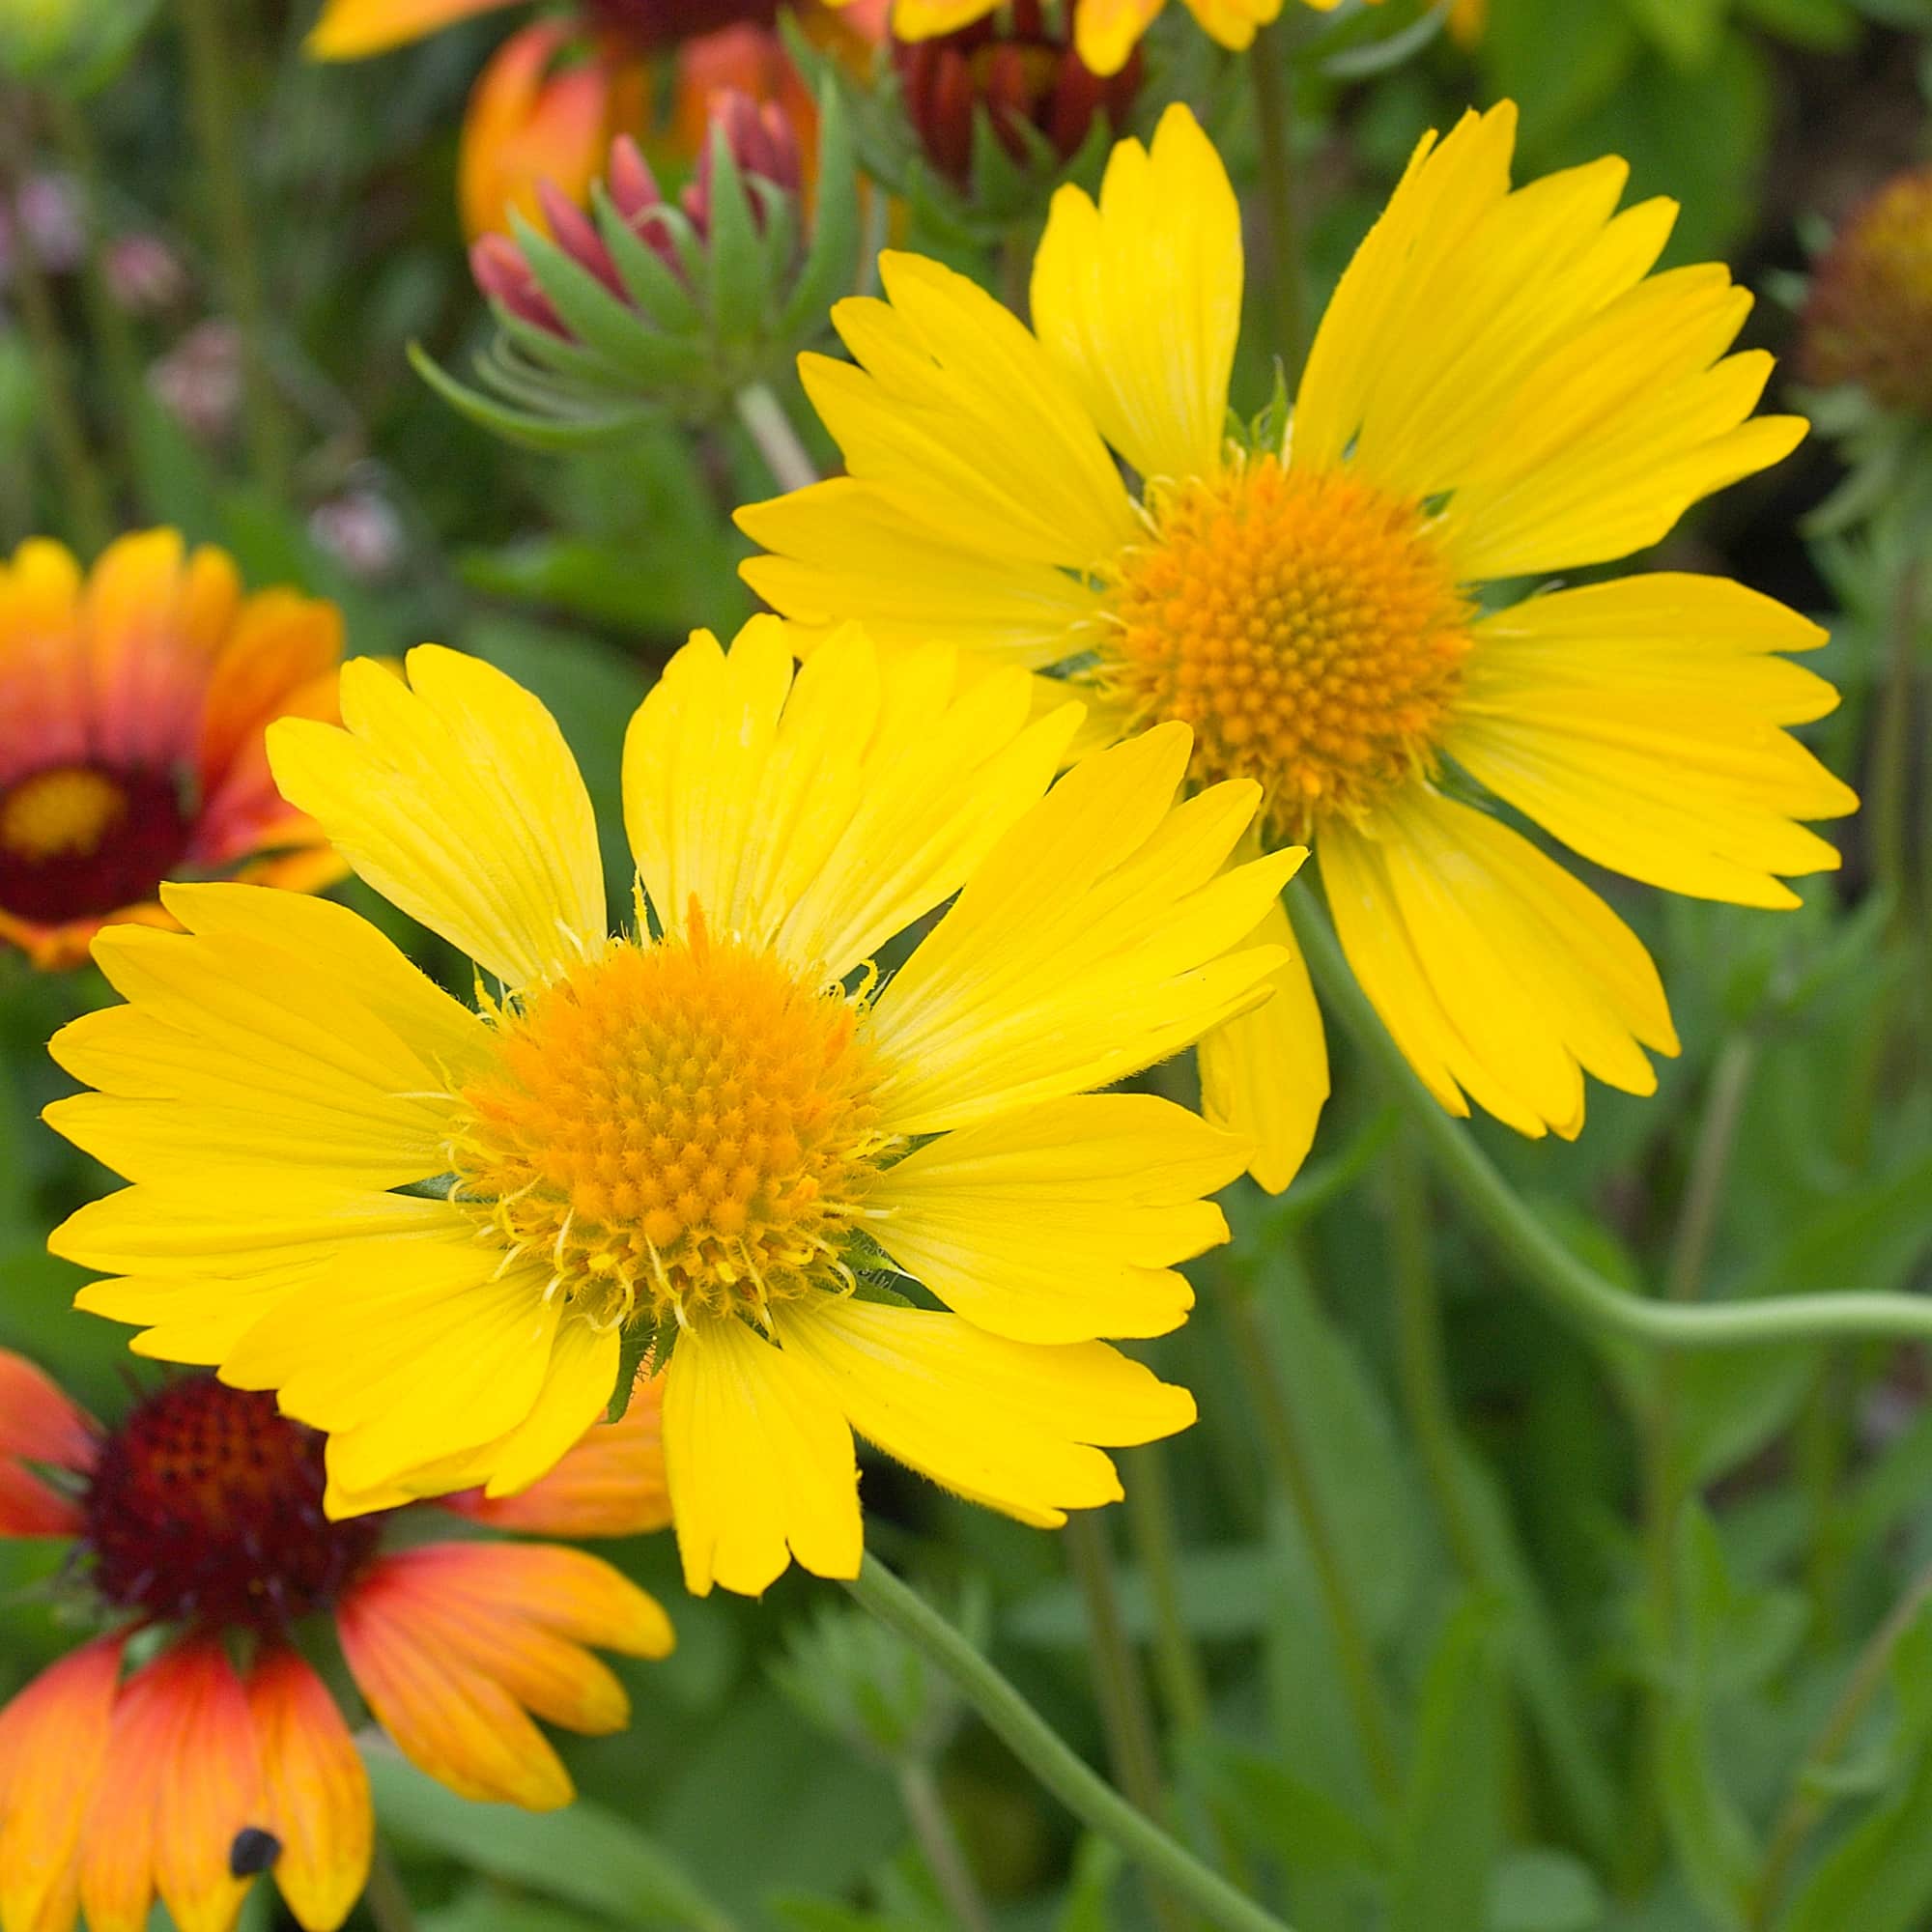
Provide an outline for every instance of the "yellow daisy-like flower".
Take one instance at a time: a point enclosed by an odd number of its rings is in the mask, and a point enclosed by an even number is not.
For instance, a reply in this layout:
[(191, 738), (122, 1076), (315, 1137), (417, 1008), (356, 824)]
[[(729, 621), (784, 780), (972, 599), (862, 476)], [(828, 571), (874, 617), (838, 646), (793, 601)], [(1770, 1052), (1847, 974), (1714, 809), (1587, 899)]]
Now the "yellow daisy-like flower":
[[(819, 1575), (854, 1576), (862, 1541), (851, 1430), (969, 1498), (1045, 1526), (1121, 1494), (1105, 1446), (1144, 1442), (1188, 1425), (1193, 1401), (1096, 1338), (1156, 1336), (1182, 1322), (1192, 1296), (1174, 1265), (1227, 1236), (1209, 1194), (1241, 1171), (1243, 1145), (1159, 1097), (1091, 1092), (1167, 1056), (1264, 997), (1280, 952), (1244, 944), (1301, 855), (1226, 867), (1261, 799), (1250, 781), (1174, 802), (1191, 755), (1187, 727), (1167, 724), (1054, 778), (1082, 708), (1033, 717), (1028, 677), (1011, 669), (957, 689), (949, 648), (881, 655), (848, 629), (796, 673), (784, 626), (762, 618), (726, 653), (699, 633), (636, 714), (625, 752), (624, 808), (640, 891), (637, 930), (610, 938), (589, 796), (549, 713), (496, 669), (435, 646), (411, 654), (408, 684), (366, 660), (344, 670), (341, 728), (285, 724), (270, 738), (276, 776), (374, 888), (464, 951), (503, 989), (474, 1011), (439, 991), (371, 925), (335, 904), (220, 885), (169, 894), (185, 937), (133, 929), (103, 934), (96, 956), (127, 1002), (64, 1029), (52, 1051), (96, 1092), (54, 1103), (48, 1121), (136, 1184), (76, 1213), (52, 1238), (57, 1253), (119, 1276), (83, 1290), (80, 1306), (144, 1327), (136, 1351), (212, 1366), (329, 1435), (329, 1512), (340, 1517), (472, 1486), (513, 1494), (551, 1469), (611, 1396), (627, 1332), (656, 1336), (670, 1494), (689, 1586), (758, 1592), (796, 1558)], [(883, 987), (869, 962), (957, 895)], [(922, 1281), (945, 1310), (914, 1306), (870, 1285), (887, 1274)]]
[[(884, 299), (842, 302), (834, 317), (859, 366), (808, 355), (803, 378), (851, 473), (740, 513), (740, 525), (768, 551), (744, 575), (777, 610), (808, 626), (852, 617), (889, 646), (941, 637), (985, 664), (1059, 669), (1084, 684), (1116, 732), (1179, 718), (1196, 732), (1195, 778), (1259, 780), (1270, 837), (1310, 839), (1350, 962), (1420, 1076), (1453, 1113), (1475, 1102), (1528, 1135), (1581, 1130), (1585, 1072), (1634, 1094), (1655, 1090), (1645, 1049), (1677, 1050), (1665, 998), (1645, 949), (1605, 903), (1474, 798), (1480, 785), (1591, 861), (1674, 892), (1771, 907), (1798, 902), (1781, 878), (1835, 867), (1836, 850), (1794, 821), (1846, 813), (1856, 798), (1782, 728), (1830, 711), (1833, 689), (1781, 656), (1824, 641), (1804, 618), (1730, 582), (1673, 572), (1510, 597), (1510, 582), (1615, 559), (1662, 539), (1692, 501), (1784, 456), (1804, 432), (1796, 417), (1748, 419), (1772, 366), (1763, 353), (1726, 355), (1750, 303), (1719, 264), (1651, 273), (1676, 211), (1661, 199), (1615, 213), (1628, 171), (1612, 157), (1511, 189), (1514, 109), (1506, 104), (1423, 142), (1319, 328), (1288, 436), (1258, 450), (1230, 443), (1226, 404), (1243, 296), (1239, 209), (1218, 156), (1185, 108), (1170, 109), (1151, 147), (1117, 147), (1098, 201), (1062, 189), (1033, 270), (1032, 333), (982, 290), (929, 260), (887, 254)], [(1297, 959), (1268, 1004), (1204, 1045), (1205, 1111), (1255, 1138), (1260, 1180), (1284, 1187), (1307, 1147), (1326, 1085), (1321, 1020)], [(1291, 943), (1278, 908), (1264, 936)]]
[[(1155, 18), (1163, 12), (1168, 0), (1067, 0), (1073, 7), (1075, 45), (1081, 59), (1095, 74), (1108, 75), (1120, 72)], [(1003, 0), (895, 0), (891, 17), (892, 29), (901, 40), (921, 41), (954, 32), (995, 12)], [(1259, 29), (1278, 18), (1284, 0), (1186, 0), (1187, 8), (1203, 30), (1221, 45), (1237, 51), (1251, 45)], [(1318, 12), (1331, 12), (1341, 0), (1303, 0)], [(854, 0), (830, 0), (833, 5), (851, 5)]]

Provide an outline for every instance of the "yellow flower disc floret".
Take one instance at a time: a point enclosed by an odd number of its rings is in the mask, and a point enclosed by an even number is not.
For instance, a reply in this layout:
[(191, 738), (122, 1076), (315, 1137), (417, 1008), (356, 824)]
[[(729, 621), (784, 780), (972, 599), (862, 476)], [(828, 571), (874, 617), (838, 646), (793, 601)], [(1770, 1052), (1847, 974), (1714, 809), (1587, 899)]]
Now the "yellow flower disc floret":
[(1281, 837), (1305, 838), (1316, 820), (1333, 813), (1356, 815), (1434, 760), (1435, 747), (1460, 684), (1471, 615), (1416, 507), (1343, 471), (1302, 472), (1264, 456), (1150, 494), (1151, 539), (1124, 554), (1112, 585), (1104, 675), (1136, 721), (1178, 717), (1196, 731), (1196, 773), (1204, 781), (1245, 776), (1264, 784), (1269, 824)]
[(619, 944), (577, 972), (532, 990), (504, 1014), (497, 1066), (461, 1093), (467, 1123), (451, 1144), (455, 1201), (471, 1209), (513, 1254), (546, 1261), (552, 1288), (595, 1326), (746, 1311), (853, 1281), (842, 1256), (889, 1140), (876, 1131), (876, 1065), (858, 1034), (859, 1007), (837, 990), (816, 990), (768, 952), (709, 936), (694, 905), (685, 936), (657, 945)]

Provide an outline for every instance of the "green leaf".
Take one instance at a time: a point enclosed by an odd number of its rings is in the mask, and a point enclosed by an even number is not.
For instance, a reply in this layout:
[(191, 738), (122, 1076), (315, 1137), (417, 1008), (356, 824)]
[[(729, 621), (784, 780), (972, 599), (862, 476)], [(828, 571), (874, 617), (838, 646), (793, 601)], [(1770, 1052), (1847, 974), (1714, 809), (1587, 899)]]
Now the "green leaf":
[(1053, 1932), (1113, 1932), (1110, 1900), (1123, 1864), (1122, 1856), (1109, 1840), (1090, 1834), (1082, 1838), (1074, 1856), (1071, 1885), (1054, 1921)]
[(1409, 1777), (1399, 1818), (1387, 1919), (1388, 1932), (1486, 1932), (1494, 1868), (1503, 1847), (1503, 1769), (1507, 1712), (1500, 1617), (1493, 1600), (1464, 1598), (1446, 1619), (1423, 1684)]
[(1509, 1854), (1496, 1870), (1490, 1905), (1488, 1932), (1593, 1932), (1604, 1924), (1609, 1906), (1592, 1870), (1571, 1855), (1545, 1847), (1526, 1847)]
[(760, 234), (744, 176), (733, 154), (723, 122), (713, 122), (711, 131), (710, 213), (705, 257), (706, 298), (712, 325), (719, 339), (735, 342), (753, 339), (763, 332), (773, 293), (767, 284)]
[(634, 232), (611, 204), (603, 182), (593, 185), (592, 198), (600, 235), (610, 252), (631, 300), (654, 327), (668, 333), (686, 333), (696, 329), (702, 318), (683, 279), (656, 250)]
[(728, 1919), (668, 1851), (628, 1822), (582, 1800), (560, 1813), (533, 1814), (512, 1806), (481, 1804), (455, 1795), (397, 1756), (381, 1749), (367, 1754), (378, 1812), (387, 1829), (405, 1840), (440, 1851), (478, 1871), (528, 1888), (542, 1896), (611, 1916), (626, 1926), (669, 1926), (681, 1932), (727, 1932)]
[(1351, 1810), (1274, 1760), (1215, 1740), (1203, 1746), (1205, 1772), (1211, 1797), (1225, 1805), (1249, 1841), (1272, 1854), (1285, 1869), (1297, 1875), (1350, 1869), (1375, 1873), (1385, 1867), (1387, 1853), (1376, 1831)]
[[(1197, 1638), (1209, 1641), (1253, 1636), (1265, 1629), (1281, 1581), (1272, 1552), (1261, 1545), (1191, 1550), (1179, 1557), (1179, 1595), (1185, 1624)], [(1001, 1619), (1002, 1634), (1011, 1640), (1040, 1648), (1084, 1650), (1092, 1634), (1083, 1602), (1074, 1584), (1057, 1580), (1020, 1598)], [(1122, 1564), (1117, 1573), (1123, 1622), (1135, 1641), (1149, 1641), (1156, 1632), (1151, 1597), (1143, 1570)]]
[(1778, 1932), (1919, 1932), (1932, 1906), (1932, 1831), (1926, 1828), (1932, 1813), (1932, 1747), (1921, 1749), (1911, 1771), (1820, 1862), (1796, 1894)]
[[(608, 1932), (611, 1919), (586, 1917), (579, 1912), (480, 1887), (465, 1892), (454, 1903), (417, 1915), (420, 1932)], [(258, 1887), (257, 1892), (267, 1896), (267, 1889)]]
[(817, 336), (829, 324), (829, 309), (838, 299), (852, 293), (859, 264), (862, 224), (857, 166), (851, 128), (841, 90), (830, 82), (820, 90), (819, 186), (810, 245), (779, 322), (781, 338), (794, 341)]
[(417, 374), (446, 402), (478, 426), (502, 439), (553, 453), (577, 450), (642, 430), (654, 420), (651, 412), (643, 408), (604, 412), (554, 416), (509, 409), (463, 384), (443, 371), (418, 343), (411, 343), (407, 354)]

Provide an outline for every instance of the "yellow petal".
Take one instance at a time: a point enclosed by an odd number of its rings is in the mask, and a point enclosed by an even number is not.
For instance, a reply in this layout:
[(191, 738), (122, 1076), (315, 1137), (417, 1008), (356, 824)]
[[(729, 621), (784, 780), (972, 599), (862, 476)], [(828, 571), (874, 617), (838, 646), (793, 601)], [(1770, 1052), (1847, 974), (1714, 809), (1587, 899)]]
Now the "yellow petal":
[(1610, 304), (1541, 363), (1490, 422), (1482, 446), (1467, 464), (1440, 522), (1439, 538), (1461, 580), (1487, 581), (1612, 560), (1662, 540), (1692, 502), (1788, 455), (1806, 431), (1801, 417), (1750, 417), (1773, 366), (1762, 351), (1724, 356), (1750, 306), (1749, 293), (1734, 287), (1720, 265), (1701, 265), (1651, 277)]
[(694, 895), (716, 925), (777, 950), (806, 973), (836, 981), (893, 936), (955, 893), (990, 847), (1043, 792), (1081, 715), (1074, 704), (1032, 721), (1033, 689), (1024, 671), (1003, 670), (956, 692), (951, 653), (942, 650), (880, 657), (861, 632), (845, 629), (814, 653), (786, 692), (781, 627), (768, 619), (742, 637), (727, 658), (705, 637), (679, 653), (634, 721), (625, 754), (627, 822), (641, 879), (666, 926), (679, 928)]
[(1532, 598), (1479, 623), (1447, 750), (1476, 778), (1585, 857), (1666, 890), (1748, 904), (1790, 907), (1798, 898), (1778, 880), (1837, 867), (1838, 852), (1795, 820), (1841, 815), (1856, 809), (1858, 798), (1781, 727), (1817, 719), (1835, 707), (1838, 696), (1826, 681), (1776, 653), (1811, 649), (1826, 634), (1788, 608), (1724, 579), (1659, 573)]
[(813, 1574), (839, 1578), (856, 1576), (864, 1548), (855, 1464), (848, 1427), (817, 1376), (733, 1318), (709, 1320), (682, 1335), (668, 1365), (664, 1418), (667, 1465), (686, 1586), (696, 1595), (707, 1595), (715, 1583), (746, 1595), (758, 1595), (787, 1568), (793, 1557)]
[[(1238, 51), (1247, 49), (1253, 43), (1258, 28), (1275, 19), (1281, 12), (1282, 0), (1186, 0), (1190, 11), (1203, 29), (1222, 46)], [(1319, 11), (1329, 11), (1339, 0), (1306, 0)]]
[(1148, 27), (1165, 6), (1165, 0), (1080, 0), (1075, 12), (1076, 49), (1083, 64), (1095, 73), (1105, 76), (1121, 72)]
[(1211, 474), (1220, 467), (1233, 359), (1240, 325), (1243, 274), (1239, 206), (1219, 156), (1185, 104), (1167, 109), (1150, 150), (1130, 139), (1115, 146), (1097, 206), (1076, 185), (1060, 188), (1034, 266), (1031, 298), (1035, 327), (1044, 349), (1106, 438), (1143, 476), (1178, 479)]
[(921, 1473), (969, 1498), (1041, 1526), (1059, 1525), (1067, 1510), (1117, 1501), (1122, 1493), (1113, 1463), (1095, 1444), (1131, 1445), (1172, 1435), (1196, 1419), (1193, 1398), (1101, 1342), (1037, 1348), (988, 1334), (954, 1315), (815, 1296), (774, 1311), (787, 1352), (810, 1360), (860, 1434)]
[(347, 1246), (270, 1311), (222, 1363), (223, 1379), (238, 1387), (276, 1390), (284, 1411), (329, 1434), (329, 1474), (347, 1491), (369, 1489), (406, 1476), (412, 1468), (504, 1436), (529, 1414), (546, 1378), (559, 1313), (558, 1300), (544, 1294), (544, 1271), (523, 1264), (491, 1280), (501, 1257), (479, 1246), (461, 1223), (442, 1240), (366, 1239)]
[(1051, 1344), (1166, 1333), (1179, 1325), (1193, 1302), (1192, 1290), (1173, 1266), (1228, 1237), (1221, 1210), (1202, 1198), (1233, 1180), (1242, 1167), (1245, 1146), (1170, 1102), (1146, 1094), (1104, 1094), (1061, 1099), (937, 1138), (887, 1172), (868, 1198), (868, 1208), (886, 1217), (872, 1230), (894, 1260), (950, 1307), (981, 1328), (1022, 1342)]
[(317, 60), (354, 60), (387, 51), (462, 20), (510, 4), (510, 0), (329, 0), (304, 44), (305, 53)]
[(888, 250), (879, 260), (888, 300), (854, 298), (838, 303), (832, 316), (859, 367), (809, 355), (799, 364), (809, 395), (843, 452), (848, 469), (904, 514), (988, 558), (1087, 569), (1113, 556), (1139, 529), (1130, 498), (1092, 419), (1028, 330), (1004, 305), (968, 278), (922, 257)]
[(965, 1125), (1008, 1109), (1101, 1086), (1168, 1056), (1253, 1003), (1281, 955), (1264, 948), (1234, 952), (1301, 860), (1298, 850), (1221, 869), (1254, 815), (1259, 788), (1242, 781), (1216, 786), (1170, 810), (1192, 747), (1186, 727), (1171, 723), (1080, 762), (1003, 838), (870, 1010), (867, 1028), (890, 1070), (880, 1088), (882, 1122), (892, 1132), (922, 1133)]
[(1428, 318), (1414, 303), (1415, 290), (1465, 247), (1476, 225), (1507, 195), (1516, 120), (1515, 104), (1505, 101), (1486, 114), (1468, 113), (1438, 146), (1433, 130), (1420, 141), (1385, 210), (1352, 258), (1318, 327), (1298, 392), (1293, 430), (1293, 462), (1325, 469), (1342, 461), (1374, 404), (1377, 386), (1398, 350)]
[(1292, 1182), (1310, 1148), (1330, 1088), (1323, 1026), (1302, 956), (1280, 900), (1275, 900), (1247, 944), (1281, 949), (1285, 962), (1269, 977), (1270, 995), (1260, 1005), (1208, 1034), (1197, 1046), (1205, 1118), (1249, 1144), (1249, 1172), (1262, 1187), (1278, 1194)]
[(937, 643), (1031, 668), (1049, 666), (1076, 653), (1097, 620), (1101, 593), (1075, 576), (1051, 565), (1010, 558), (993, 561), (922, 519), (906, 513), (874, 487), (841, 476), (735, 512), (738, 527), (770, 554), (742, 563), (739, 572), (754, 591), (783, 616), (821, 632), (845, 620), (861, 624), (882, 648), (909, 649)]
[(1417, 1072), (1452, 1112), (1466, 1113), (1462, 1092), (1524, 1134), (1573, 1137), (1582, 1128), (1584, 1070), (1630, 1093), (1650, 1094), (1657, 1084), (1642, 1045), (1666, 1054), (1678, 1050), (1662, 990), (1643, 946), (1607, 905), (1520, 836), (1487, 815), (1418, 785), (1389, 803), (1361, 830), (1340, 822), (1324, 830), (1320, 846), (1322, 877), (1350, 966)]
[(607, 932), (603, 881), (590, 801), (568, 747), (545, 707), (505, 675), (475, 659), (427, 644), (410, 653), (408, 686), (370, 659), (344, 667), (341, 691), (345, 730), (303, 720), (282, 720), (269, 730), (270, 759), (283, 795), (316, 819), (366, 882), (512, 987), (542, 980), (601, 949)]

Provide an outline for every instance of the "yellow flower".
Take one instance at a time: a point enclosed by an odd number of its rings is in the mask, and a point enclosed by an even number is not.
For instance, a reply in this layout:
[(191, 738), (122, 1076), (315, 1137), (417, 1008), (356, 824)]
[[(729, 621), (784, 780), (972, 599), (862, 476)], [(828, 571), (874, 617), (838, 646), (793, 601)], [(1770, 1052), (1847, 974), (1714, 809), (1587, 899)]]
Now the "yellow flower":
[[(1075, 45), (1081, 59), (1094, 72), (1107, 76), (1121, 71), (1147, 30), (1163, 10), (1168, 0), (1068, 0), (1074, 7)], [(1003, 0), (895, 0), (891, 15), (892, 30), (904, 41), (923, 41), (952, 32), (993, 13)], [(1189, 10), (1202, 29), (1220, 44), (1231, 49), (1246, 49), (1260, 29), (1279, 17), (1284, 0), (1185, 0)], [(1332, 11), (1341, 0), (1303, 0), (1320, 13)], [(835, 6), (853, 4), (853, 0), (829, 0)]]
[[(1725, 355), (1750, 303), (1719, 264), (1650, 273), (1676, 211), (1658, 200), (1614, 214), (1627, 168), (1612, 157), (1509, 189), (1515, 113), (1507, 104), (1425, 141), (1342, 281), (1317, 336), (1289, 436), (1251, 452), (1229, 443), (1225, 412), (1243, 293), (1239, 209), (1216, 154), (1185, 108), (1170, 109), (1151, 148), (1118, 146), (1099, 201), (1063, 189), (1033, 270), (1033, 334), (976, 285), (925, 259), (886, 255), (886, 300), (844, 301), (834, 317), (860, 367), (805, 356), (803, 378), (851, 473), (739, 514), (767, 551), (744, 575), (777, 610), (806, 625), (851, 617), (888, 647), (942, 638), (984, 663), (1072, 672), (1118, 732), (1175, 717), (1195, 728), (1197, 780), (1257, 779), (1270, 836), (1310, 839), (1350, 962), (1421, 1077), (1453, 1113), (1474, 1101), (1528, 1135), (1580, 1131), (1586, 1072), (1632, 1093), (1655, 1090), (1645, 1048), (1677, 1050), (1664, 995), (1645, 949), (1606, 904), (1475, 799), (1480, 785), (1591, 861), (1674, 892), (1771, 907), (1798, 902), (1780, 878), (1836, 867), (1835, 849), (1793, 821), (1850, 811), (1855, 796), (1780, 728), (1829, 712), (1835, 692), (1780, 656), (1823, 641), (1815, 625), (1731, 582), (1672, 572), (1512, 597), (1511, 582), (1614, 560), (1662, 538), (1690, 503), (1783, 457), (1804, 430), (1796, 417), (1747, 419), (1772, 366), (1763, 353)], [(1297, 960), (1270, 1003), (1204, 1045), (1205, 1112), (1256, 1139), (1258, 1179), (1283, 1187), (1308, 1146), (1326, 1083), (1321, 1021)], [(1264, 936), (1289, 943), (1278, 910)]]
[[(727, 654), (699, 633), (633, 719), (624, 760), (625, 815), (641, 893), (636, 932), (611, 940), (589, 797), (550, 715), (500, 672), (436, 646), (410, 655), (410, 685), (365, 660), (344, 670), (341, 728), (291, 724), (272, 734), (275, 773), (372, 887), (468, 953), (503, 989), (473, 1011), (436, 989), (371, 925), (335, 904), (213, 885), (169, 895), (187, 937), (131, 929), (102, 935), (98, 960), (128, 1002), (64, 1029), (52, 1050), (94, 1093), (55, 1103), (46, 1118), (136, 1184), (75, 1214), (52, 1239), (58, 1253), (120, 1276), (84, 1290), (81, 1306), (144, 1327), (137, 1352), (213, 1365), (236, 1387), (276, 1390), (286, 1413), (328, 1433), (329, 1511), (340, 1517), (469, 1486), (513, 1494), (548, 1471), (611, 1397), (626, 1333), (667, 1349), (663, 1437), (687, 1582), (758, 1592), (796, 1558), (820, 1575), (855, 1575), (862, 1544), (851, 1430), (969, 1498), (1047, 1526), (1121, 1494), (1105, 1446), (1143, 1442), (1188, 1425), (1193, 1402), (1096, 1338), (1160, 1335), (1182, 1322), (1192, 1297), (1175, 1264), (1227, 1236), (1208, 1194), (1240, 1172), (1244, 1147), (1163, 1098), (1091, 1092), (1167, 1056), (1264, 996), (1280, 952), (1243, 944), (1301, 855), (1225, 867), (1259, 806), (1259, 787), (1236, 781), (1175, 806), (1191, 734), (1169, 723), (1051, 780), (1081, 715), (1075, 703), (1034, 717), (1027, 675), (1009, 669), (957, 689), (949, 649), (881, 655), (848, 629), (795, 675), (785, 627), (759, 618)], [(957, 895), (882, 989), (869, 962)], [(943, 1311), (873, 1289), (882, 1278), (923, 1282)]]

